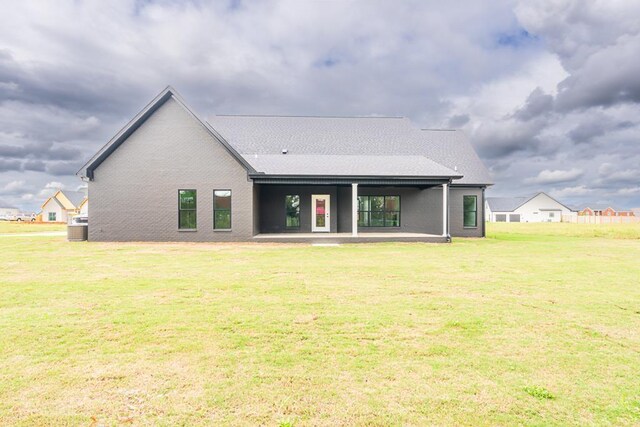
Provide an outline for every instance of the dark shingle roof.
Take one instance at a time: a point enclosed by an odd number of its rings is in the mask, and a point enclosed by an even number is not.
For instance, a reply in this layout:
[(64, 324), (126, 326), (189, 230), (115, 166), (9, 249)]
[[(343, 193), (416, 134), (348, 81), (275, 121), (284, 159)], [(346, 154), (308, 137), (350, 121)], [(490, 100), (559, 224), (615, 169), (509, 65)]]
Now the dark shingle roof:
[(521, 205), (532, 197), (487, 197), (486, 201), (489, 207), (492, 212), (512, 212)]
[(571, 211), (576, 211), (576, 209), (565, 205), (554, 198), (543, 192), (538, 192), (522, 197), (489, 197), (485, 199), (491, 211), (496, 212), (511, 212), (540, 195), (543, 195)]
[[(464, 134), (460, 131), (418, 130), (407, 118), (383, 117), (308, 117), (286, 116), (220, 116), (213, 116), (208, 123), (259, 172), (266, 172), (265, 167), (273, 174), (285, 174), (294, 169), (299, 170), (312, 167), (314, 158), (325, 165), (324, 175), (351, 175), (355, 169), (372, 171), (378, 168), (388, 175), (417, 174), (423, 176), (449, 175), (448, 176), (463, 175), (462, 179), (454, 180), (455, 184), (492, 184), (489, 173)], [(337, 159), (342, 156), (348, 156), (349, 162)], [(297, 160), (302, 162), (299, 167), (292, 163)], [(281, 154), (284, 149), (289, 152), (285, 155)]]
[(75, 207), (78, 207), (82, 201), (86, 196), (84, 192), (76, 191), (70, 191), (64, 190), (63, 193), (72, 203)]
[(331, 175), (354, 176), (393, 176), (414, 177), (418, 176), (443, 177), (460, 176), (460, 174), (423, 156), (345, 155), (319, 155), (305, 154), (297, 155), (291, 154), (283, 155), (259, 154), (247, 159), (255, 169), (270, 175), (312, 175), (322, 176)]

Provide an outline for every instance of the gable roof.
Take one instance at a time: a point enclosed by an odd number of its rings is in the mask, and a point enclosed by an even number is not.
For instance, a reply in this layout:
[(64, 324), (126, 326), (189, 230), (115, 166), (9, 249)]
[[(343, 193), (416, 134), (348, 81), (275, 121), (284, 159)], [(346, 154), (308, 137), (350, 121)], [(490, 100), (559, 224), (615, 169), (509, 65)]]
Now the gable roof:
[[(459, 177), (453, 184), (472, 184), (491, 185), (492, 181), (486, 168), (477, 155), (463, 132), (452, 130), (421, 130), (414, 128), (408, 118), (392, 117), (337, 117), (295, 116), (237, 116), (219, 115), (209, 118), (209, 124), (216, 130), (259, 172), (277, 174), (285, 174), (290, 171), (293, 162), (301, 161), (300, 171), (311, 164), (314, 158), (328, 167), (324, 175), (351, 175), (354, 167), (345, 167), (339, 162), (329, 164), (329, 160), (347, 156), (351, 161), (361, 163), (370, 162), (368, 169), (372, 170), (382, 164), (397, 165), (376, 175), (403, 175), (394, 171), (407, 169), (420, 176), (440, 176)], [(282, 155), (284, 149), (288, 154)]]
[(68, 202), (68, 200), (62, 200), (58, 197), (61, 192), (61, 190), (59, 190), (50, 197), (42, 204), (41, 209), (45, 209), (43, 208), (51, 201), (53, 201), (60, 206), (61, 209), (67, 210)]
[(531, 198), (525, 197), (487, 197), (486, 201), (489, 207), (492, 212), (512, 212)]
[(250, 165), (209, 126), (198, 117), (187, 105), (178, 93), (170, 86), (168, 86), (159, 94), (146, 106), (91, 158), (76, 174), (83, 178), (93, 179), (93, 173), (96, 168), (132, 134), (155, 112), (169, 99), (173, 99), (207, 130), (212, 137), (222, 144), (233, 157), (247, 169), (251, 170)]
[(62, 209), (69, 210), (77, 210), (86, 198), (85, 193), (76, 191), (66, 191), (58, 190), (42, 204), (41, 208), (44, 208), (49, 201), (53, 199)]
[(543, 192), (538, 192), (531, 195), (522, 197), (487, 197), (486, 201), (489, 207), (492, 212), (512, 212), (530, 201), (540, 195), (544, 195), (572, 212), (576, 210), (567, 206), (547, 194)]
[(81, 205), (83, 201), (86, 197), (86, 193), (79, 191), (63, 191), (60, 193), (64, 194), (71, 203), (72, 203), (73, 207), (72, 209), (76, 209)]
[[(352, 176), (423, 177), (456, 180), (454, 184), (492, 185), (491, 177), (465, 135), (461, 131), (420, 130), (412, 126), (408, 118), (390, 117), (314, 117), (286, 116), (215, 116), (208, 122), (201, 121), (172, 87), (168, 86), (159, 94), (86, 163), (76, 174), (91, 181), (95, 169), (153, 114), (159, 108), (169, 99), (173, 99), (203, 126), (215, 140), (221, 143), (234, 158), (246, 168), (250, 176), (275, 175), (279, 176), (294, 175)], [(281, 154), (286, 148), (288, 155)]]

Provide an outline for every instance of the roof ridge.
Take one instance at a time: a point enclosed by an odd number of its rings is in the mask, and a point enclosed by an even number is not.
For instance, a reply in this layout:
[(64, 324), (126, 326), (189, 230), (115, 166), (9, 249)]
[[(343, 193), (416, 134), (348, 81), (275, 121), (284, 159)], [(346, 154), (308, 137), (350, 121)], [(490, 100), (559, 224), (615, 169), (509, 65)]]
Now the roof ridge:
[(268, 114), (214, 114), (213, 117), (266, 117), (289, 118), (330, 118), (355, 119), (353, 118), (361, 119), (359, 118), (366, 119), (404, 119), (407, 117), (401, 116), (349, 116), (327, 115), (326, 116), (320, 115), (290, 115)]

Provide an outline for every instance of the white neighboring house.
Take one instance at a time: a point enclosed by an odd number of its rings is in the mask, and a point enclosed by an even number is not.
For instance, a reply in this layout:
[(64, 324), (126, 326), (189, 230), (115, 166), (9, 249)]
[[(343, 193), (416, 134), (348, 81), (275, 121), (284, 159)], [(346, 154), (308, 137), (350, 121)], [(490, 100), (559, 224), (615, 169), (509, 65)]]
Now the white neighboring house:
[(539, 192), (531, 196), (525, 197), (500, 198), (494, 197), (490, 197), (486, 198), (486, 220), (490, 222), (562, 222), (562, 215), (571, 215), (576, 213), (573, 210), (543, 192)]
[(66, 191), (65, 192), (58, 190), (54, 195), (48, 198), (42, 206), (41, 217), (43, 222), (52, 222), (65, 223), (69, 222), (70, 217), (80, 212), (82, 206), (85, 202), (86, 196), (84, 192)]

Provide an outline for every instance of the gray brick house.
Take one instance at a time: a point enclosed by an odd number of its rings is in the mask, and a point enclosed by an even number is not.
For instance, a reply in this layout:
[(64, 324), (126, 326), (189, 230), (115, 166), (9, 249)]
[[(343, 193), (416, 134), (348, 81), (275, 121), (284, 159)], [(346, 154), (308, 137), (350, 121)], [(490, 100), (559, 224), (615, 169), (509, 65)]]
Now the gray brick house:
[(91, 207), (89, 219), (89, 241), (311, 241), (334, 242), (387, 241), (448, 241), (451, 236), (484, 237), (484, 190), (492, 182), (489, 173), (462, 132), (453, 130), (421, 130), (414, 127), (407, 118), (381, 117), (213, 116), (208, 121), (200, 120), (172, 87), (167, 87), (84, 165), (77, 175), (87, 182)]

